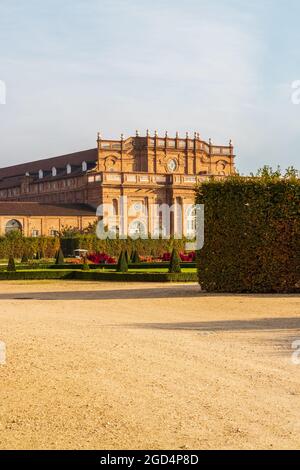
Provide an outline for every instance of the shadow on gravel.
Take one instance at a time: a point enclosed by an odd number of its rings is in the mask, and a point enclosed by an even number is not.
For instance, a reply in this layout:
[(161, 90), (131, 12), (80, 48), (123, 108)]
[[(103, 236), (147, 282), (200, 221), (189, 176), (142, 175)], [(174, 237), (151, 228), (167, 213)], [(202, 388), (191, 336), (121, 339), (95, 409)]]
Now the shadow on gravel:
[(299, 336), (300, 334), (300, 317), (286, 317), (284, 318), (265, 318), (257, 320), (241, 320), (219, 321), (175, 323), (137, 323), (129, 325), (126, 325), (126, 327), (130, 326), (135, 328), (167, 330), (182, 330), (205, 331), (211, 332), (226, 331), (251, 331), (255, 330), (260, 331), (268, 331), (272, 330), (274, 331), (299, 330)]
[[(291, 298), (300, 297), (299, 295), (289, 295), (263, 294), (259, 295), (225, 294), (212, 294), (203, 292), (197, 284), (184, 285), (180, 284), (174, 284), (163, 286), (153, 286), (139, 288), (136, 284), (133, 289), (128, 283), (124, 288), (96, 290), (88, 290), (41, 292), (28, 292), (0, 293), (0, 300), (79, 300), (93, 300), (148, 299), (183, 298), (193, 298), (234, 297), (242, 299), (251, 298)], [(82, 288), (82, 284), (79, 286)]]

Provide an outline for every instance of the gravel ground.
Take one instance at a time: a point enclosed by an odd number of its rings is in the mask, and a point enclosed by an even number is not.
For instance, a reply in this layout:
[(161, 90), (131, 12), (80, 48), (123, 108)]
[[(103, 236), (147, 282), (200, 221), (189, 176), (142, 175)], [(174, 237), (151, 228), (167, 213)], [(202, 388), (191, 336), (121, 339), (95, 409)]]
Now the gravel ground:
[(0, 449), (221, 449), (236, 448), (241, 449), (300, 448), (300, 366), (292, 364), (292, 342), (300, 337), (300, 296), (243, 296), (205, 295), (194, 285), (85, 283), (71, 281), (0, 282), (0, 340), (6, 343), (7, 363), (0, 366)]

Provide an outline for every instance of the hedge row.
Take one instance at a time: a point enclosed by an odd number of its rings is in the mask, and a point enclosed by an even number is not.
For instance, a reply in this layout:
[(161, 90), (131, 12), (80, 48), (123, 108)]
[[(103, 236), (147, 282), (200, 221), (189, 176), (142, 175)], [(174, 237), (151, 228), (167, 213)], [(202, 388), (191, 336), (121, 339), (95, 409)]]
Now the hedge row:
[[(168, 269), (170, 264), (169, 262), (153, 263), (141, 263), (137, 264), (129, 263), (128, 267), (129, 269), (142, 270), (160, 269), (163, 268)], [(74, 265), (67, 264), (62, 265), (53, 265), (48, 267), (47, 269), (72, 269), (79, 270), (83, 269), (84, 264), (72, 264)], [(89, 267), (91, 270), (100, 269), (116, 269), (118, 265), (114, 264), (90, 264)], [(181, 268), (196, 268), (196, 263), (191, 263), (183, 262), (179, 264)]]
[(50, 237), (38, 237), (34, 238), (28, 237), (23, 237), (17, 232), (13, 232), (7, 236), (0, 237), (0, 259), (7, 259), (11, 255), (15, 258), (22, 258), (24, 254), (29, 258), (33, 258), (38, 252), (42, 258), (54, 258), (57, 251), (60, 243), (58, 238)]
[(2, 271), (0, 273), (0, 280), (35, 280), (70, 279), (74, 279), (74, 271), (58, 270), (59, 271), (49, 270), (38, 270), (30, 271), (32, 270), (24, 271), (18, 271), (14, 272)]
[(186, 239), (179, 240), (171, 239), (166, 240), (164, 239), (154, 240), (150, 239), (144, 240), (141, 239), (137, 240), (133, 240), (129, 238), (126, 240), (115, 239), (99, 240), (94, 234), (90, 234), (86, 235), (81, 235), (71, 238), (61, 238), (61, 245), (65, 257), (72, 255), (75, 249), (84, 249), (92, 252), (105, 253), (113, 257), (118, 257), (122, 250), (126, 250), (130, 256), (136, 250), (140, 256), (148, 256), (159, 257), (168, 252), (172, 252), (173, 248), (183, 252), (185, 251), (185, 247)]
[(1, 272), (0, 273), (0, 280), (54, 280), (58, 279), (92, 281), (106, 281), (129, 282), (197, 282), (197, 273), (180, 273), (176, 274), (164, 273), (128, 273), (106, 272), (93, 272), (58, 270), (49, 270), (41, 271), (35, 270), (33, 271)]
[(197, 203), (205, 205), (205, 244), (203, 249), (199, 252), (197, 261), (199, 282), (204, 289), (210, 292), (219, 292), (284, 293), (299, 292), (300, 278), (300, 180), (295, 178), (285, 179), (275, 178), (247, 178), (235, 177), (220, 181), (212, 181), (202, 184), (197, 191)]
[(22, 258), (24, 254), (30, 259), (39, 252), (41, 258), (54, 258), (61, 244), (63, 251), (65, 257), (72, 256), (75, 249), (85, 249), (91, 252), (103, 252), (113, 257), (118, 257), (123, 248), (130, 254), (136, 250), (140, 256), (148, 256), (159, 257), (167, 252), (171, 252), (174, 247), (180, 251), (185, 251), (185, 244), (186, 240), (176, 240), (172, 239), (166, 240), (161, 239), (157, 240), (147, 239), (149, 240), (133, 240), (129, 239), (125, 240), (109, 240), (99, 240), (94, 234), (84, 235), (78, 235), (72, 238), (39, 237), (33, 238), (22, 237), (18, 232), (13, 232), (8, 236), (0, 237), (0, 259), (7, 259), (11, 254), (16, 258)]

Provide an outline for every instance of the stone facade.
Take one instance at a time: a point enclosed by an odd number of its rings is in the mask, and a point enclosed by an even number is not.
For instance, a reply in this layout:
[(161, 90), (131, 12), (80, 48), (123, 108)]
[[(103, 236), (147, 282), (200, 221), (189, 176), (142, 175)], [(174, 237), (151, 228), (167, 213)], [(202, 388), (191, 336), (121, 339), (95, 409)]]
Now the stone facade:
[[(147, 132), (146, 136), (136, 136), (125, 139), (122, 135), (120, 140), (105, 140), (98, 133), (97, 148), (77, 153), (6, 168), (0, 170), (0, 201), (31, 201), (49, 204), (85, 204), (94, 209), (96, 218), (96, 208), (101, 204), (112, 204), (117, 226), (122, 210), (120, 206), (122, 199), (127, 198), (128, 204), (140, 209), (142, 215), (145, 211), (149, 214), (154, 204), (182, 205), (194, 203), (194, 186), (212, 176), (222, 178), (235, 173), (234, 158), (234, 150), (231, 142), (226, 146), (214, 145), (201, 139), (199, 134), (195, 133), (193, 137), (180, 138), (178, 134), (172, 138), (167, 135), (160, 137), (156, 134), (152, 136)], [(55, 222), (47, 218), (36, 222), (42, 234), (49, 233), (62, 222), (62, 218)], [(81, 223), (66, 217), (63, 223), (69, 225)], [(151, 233), (153, 228), (149, 217), (145, 229)], [(128, 225), (131, 223), (130, 214), (126, 214)], [(177, 230), (174, 222), (171, 231)], [(136, 213), (132, 218), (136, 218)]]

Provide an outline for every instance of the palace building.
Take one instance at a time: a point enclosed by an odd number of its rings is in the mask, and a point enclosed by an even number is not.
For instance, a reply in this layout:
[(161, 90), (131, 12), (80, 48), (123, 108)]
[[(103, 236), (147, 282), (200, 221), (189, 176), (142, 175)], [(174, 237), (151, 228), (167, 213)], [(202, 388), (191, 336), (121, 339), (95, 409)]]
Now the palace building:
[[(175, 137), (152, 135), (147, 131), (146, 136), (140, 136), (137, 131), (136, 136), (125, 138), (122, 134), (120, 140), (105, 140), (98, 134), (97, 147), (93, 149), (17, 165), (0, 169), (0, 235), (15, 229), (21, 230), (25, 236), (52, 236), (67, 226), (82, 229), (97, 220), (96, 209), (100, 204), (110, 204), (113, 208), (117, 229), (122, 212), (121, 201), (127, 199), (128, 207), (132, 205), (140, 215), (142, 230), (152, 234), (153, 228), (153, 217), (144, 218), (145, 213), (149, 214), (154, 205), (168, 204), (176, 207), (194, 203), (194, 187), (211, 176), (222, 178), (235, 173), (234, 158), (234, 151), (231, 140), (227, 146), (214, 145), (210, 140), (206, 143), (196, 132), (192, 139), (187, 133), (185, 138)], [(136, 224), (136, 216), (129, 213), (126, 217), (130, 231), (135, 233), (141, 229)], [(189, 230), (183, 219), (183, 228), (184, 234)], [(176, 232), (176, 222), (172, 222), (172, 233)]]

